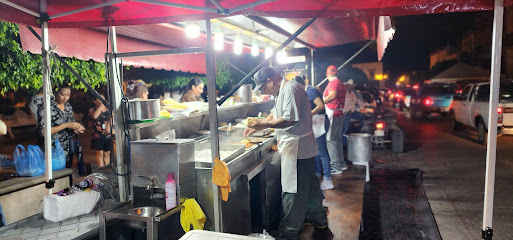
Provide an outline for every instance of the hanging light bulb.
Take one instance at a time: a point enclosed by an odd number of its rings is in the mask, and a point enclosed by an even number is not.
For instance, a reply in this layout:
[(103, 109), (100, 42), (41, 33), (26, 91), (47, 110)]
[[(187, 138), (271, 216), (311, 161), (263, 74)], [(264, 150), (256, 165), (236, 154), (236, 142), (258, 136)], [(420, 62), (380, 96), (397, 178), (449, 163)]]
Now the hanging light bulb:
[(187, 23), (185, 27), (186, 35), (187, 37), (191, 38), (195, 38), (199, 37), (201, 32), (199, 24), (195, 22), (190, 22), (192, 23)]
[(214, 43), (214, 49), (217, 51), (222, 51), (224, 48), (224, 34), (221, 29), (217, 28), (215, 32)]
[(276, 57), (276, 61), (281, 64), (285, 63), (287, 56), (286, 52), (283, 50), (282, 50), (278, 52)]
[(243, 48), (243, 43), (241, 38), (240, 35), (237, 35), (234, 40), (233, 44), (234, 50), (233, 48), (234, 54), (238, 55), (242, 54)]
[(273, 50), (271, 46), (267, 46), (265, 49), (265, 58), (268, 59), (272, 56), (273, 52)]
[(260, 51), (258, 44), (256, 40), (254, 39), (252, 43), (251, 50), (251, 55), (255, 57), (259, 55), (259, 49)]

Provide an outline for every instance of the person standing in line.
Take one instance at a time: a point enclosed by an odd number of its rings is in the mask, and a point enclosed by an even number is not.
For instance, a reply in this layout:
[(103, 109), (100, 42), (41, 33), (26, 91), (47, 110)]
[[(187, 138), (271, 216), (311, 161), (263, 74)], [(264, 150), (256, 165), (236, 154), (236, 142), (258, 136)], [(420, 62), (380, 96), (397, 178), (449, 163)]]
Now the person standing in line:
[(331, 174), (334, 175), (340, 174), (345, 170), (347, 170), (347, 166), (344, 159), (342, 137), (344, 118), (345, 116), (343, 111), (345, 101), (346, 89), (343, 83), (337, 77), (337, 69), (334, 65), (330, 65), (327, 69), (326, 75), (329, 81), (329, 82), (323, 94), (323, 99), (326, 106), (326, 113), (330, 122), (330, 126), (327, 135), (327, 147), (331, 162)]
[(310, 101), (312, 118), (314, 135), (315, 135), (317, 144), (318, 145), (319, 155), (316, 156), (316, 175), (320, 178), (322, 171), (323, 175), (323, 179), (320, 185), (321, 190), (327, 190), (334, 189), (334, 186), (331, 177), (330, 157), (327, 148), (326, 136), (326, 132), (329, 127), (329, 121), (326, 116), (325, 107), (324, 103), (322, 99), (322, 94), (314, 87), (308, 84), (302, 77), (297, 76), (293, 79), (304, 87), (306, 86), (306, 92)]
[(279, 230), (280, 239), (298, 239), (300, 231), (307, 216), (320, 231), (326, 231), (328, 226), (326, 211), (322, 205), (322, 192), (320, 188), (319, 181), (315, 174), (315, 157), (318, 151), (312, 127), (312, 120), (311, 109), (307, 94), (302, 86), (294, 81), (286, 80), (274, 69), (270, 67), (263, 67), (255, 74), (254, 78), (256, 85), (255, 91), (261, 89), (263, 93), (272, 95), (276, 97), (276, 102), (271, 114), (265, 119), (257, 119), (244, 130), (244, 135), (248, 136), (260, 130), (267, 128), (275, 128), (278, 142), (278, 149), (281, 160), (282, 213)]
[(343, 129), (343, 145), (347, 147), (347, 139), (346, 134), (348, 130), (351, 120), (352, 119), (358, 120), (359, 124), (358, 125), (360, 130), (363, 125), (363, 114), (358, 110), (364, 106), (364, 102), (358, 96), (354, 89), (354, 83), (352, 79), (350, 79), (345, 83), (346, 89), (346, 94), (344, 107), (345, 117)]
[(143, 80), (139, 79), (137, 80), (129, 80), (127, 85), (126, 94), (126, 95), (130, 100), (135, 99), (146, 100), (148, 99), (148, 95), (149, 93), (148, 88), (152, 86), (152, 84), (146, 84)]
[[(96, 97), (94, 101), (96, 106), (92, 110), (90, 116), (91, 121), (92, 119), (92, 125), (93, 131), (91, 141), (91, 148), (96, 150), (96, 157), (97, 167), (99, 168), (110, 164), (110, 151), (112, 150), (113, 142), (111, 131), (111, 113), (101, 101)], [(104, 95), (98, 94), (103, 98), (105, 99)]]

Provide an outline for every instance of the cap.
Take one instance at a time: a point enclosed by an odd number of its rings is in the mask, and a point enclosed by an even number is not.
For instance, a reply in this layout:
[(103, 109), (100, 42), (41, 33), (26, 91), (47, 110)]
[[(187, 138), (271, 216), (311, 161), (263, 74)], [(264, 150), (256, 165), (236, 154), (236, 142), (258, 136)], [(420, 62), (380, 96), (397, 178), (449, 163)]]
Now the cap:
[(326, 74), (337, 74), (337, 70), (336, 66), (332, 65), (329, 65), (331, 66), (328, 66)]
[(139, 84), (143, 84), (148, 88), (152, 86), (152, 84), (146, 84), (143, 80), (139, 79), (135, 80), (135, 82), (137, 82)]
[(262, 67), (254, 76), (254, 80), (256, 84), (255, 89), (254, 87), (253, 91), (256, 91), (260, 89), (263, 84), (268, 78), (272, 78), (275, 75), (279, 75), (277, 68), (273, 67)]
[(343, 84), (347, 85), (354, 85), (354, 81), (351, 79), (348, 80), (348, 81)]

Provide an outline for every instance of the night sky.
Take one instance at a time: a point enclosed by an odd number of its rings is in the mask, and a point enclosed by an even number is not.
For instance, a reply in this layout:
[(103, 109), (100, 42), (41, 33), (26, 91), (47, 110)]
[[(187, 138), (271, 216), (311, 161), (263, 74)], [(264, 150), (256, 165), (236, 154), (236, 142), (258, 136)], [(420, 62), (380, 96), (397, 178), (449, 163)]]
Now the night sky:
[(474, 13), (462, 13), (440, 14), (409, 16), (394, 17), (392, 18), (396, 33), (393, 39), (389, 44), (385, 52), (383, 59), (384, 70), (388, 71), (392, 74), (398, 74), (402, 72), (411, 72), (411, 70), (422, 70), (427, 71), (429, 68), (429, 58), (430, 52), (441, 48), (448, 44), (460, 43), (463, 33), (471, 28), (475, 18), (481, 14), (473, 12)]

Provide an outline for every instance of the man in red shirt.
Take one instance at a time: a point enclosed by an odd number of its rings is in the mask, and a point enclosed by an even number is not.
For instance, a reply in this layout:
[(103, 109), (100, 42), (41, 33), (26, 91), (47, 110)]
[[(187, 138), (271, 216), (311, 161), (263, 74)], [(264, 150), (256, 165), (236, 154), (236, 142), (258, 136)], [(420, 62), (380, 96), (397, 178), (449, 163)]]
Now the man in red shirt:
[(331, 175), (341, 174), (347, 167), (344, 159), (342, 137), (345, 114), (344, 116), (344, 108), (346, 89), (344, 84), (337, 77), (337, 69), (333, 64), (327, 68), (327, 72), (326, 74), (329, 82), (323, 94), (323, 99), (326, 106), (326, 113), (330, 121), (330, 127), (327, 134), (327, 147), (331, 162)]

